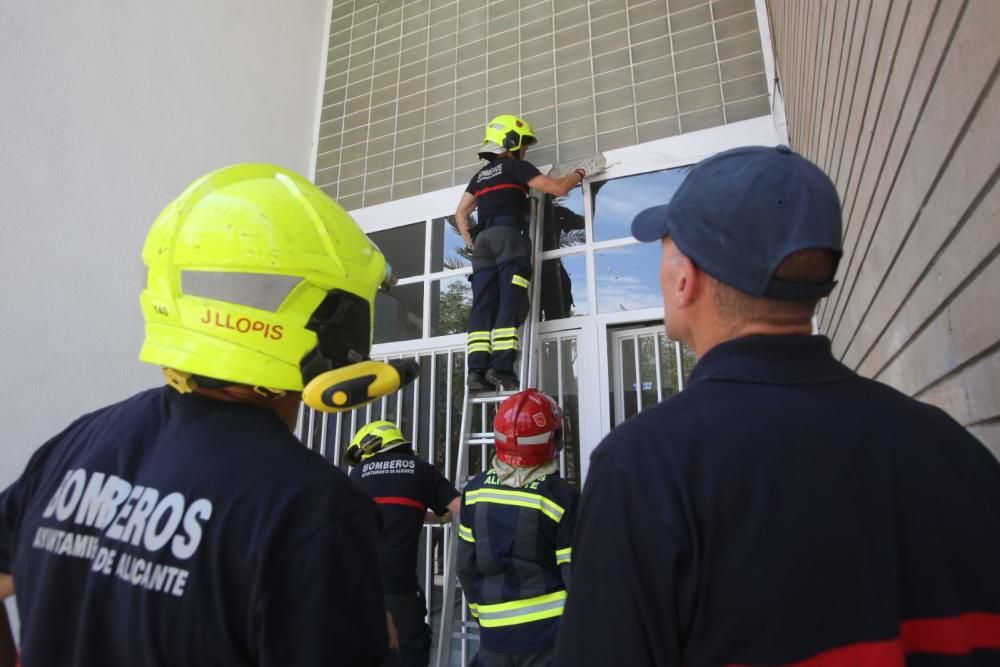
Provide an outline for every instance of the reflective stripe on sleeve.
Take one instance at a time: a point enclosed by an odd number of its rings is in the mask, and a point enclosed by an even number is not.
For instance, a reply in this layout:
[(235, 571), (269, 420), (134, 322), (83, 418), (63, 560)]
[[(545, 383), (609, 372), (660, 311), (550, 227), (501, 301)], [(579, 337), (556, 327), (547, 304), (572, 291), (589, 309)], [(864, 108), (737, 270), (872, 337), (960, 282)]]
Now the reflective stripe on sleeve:
[(489, 488), (480, 488), (466, 492), (466, 504), (470, 505), (478, 503), (489, 503), (522, 507), (538, 510), (556, 522), (560, 521), (564, 513), (564, 508), (552, 501), (540, 495), (521, 491)]
[(572, 547), (566, 547), (568, 548), (560, 549), (556, 550), (556, 561), (557, 565), (567, 564), (571, 562), (571, 557)]
[(468, 542), (473, 543), (475, 542), (475, 538), (471, 529), (463, 524), (460, 524), (458, 534), (460, 538)]
[(520, 275), (514, 274), (511, 280), (512, 284), (522, 287), (526, 289), (530, 286), (530, 281), (526, 278)]
[(477, 611), (480, 625), (484, 627), (501, 627), (521, 624), (539, 620), (561, 616), (567, 595), (565, 590), (536, 597), (495, 604), (477, 604)]

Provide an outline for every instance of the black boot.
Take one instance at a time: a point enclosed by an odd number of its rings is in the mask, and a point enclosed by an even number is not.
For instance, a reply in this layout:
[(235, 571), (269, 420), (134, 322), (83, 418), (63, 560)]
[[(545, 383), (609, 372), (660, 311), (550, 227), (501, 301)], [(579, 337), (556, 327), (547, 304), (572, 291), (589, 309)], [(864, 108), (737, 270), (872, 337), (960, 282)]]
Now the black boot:
[(478, 370), (472, 370), (468, 372), (467, 381), (467, 385), (470, 391), (477, 392), (494, 390), (494, 386), (485, 380), (483, 372)]
[(500, 391), (515, 391), (519, 389), (519, 382), (517, 376), (512, 372), (502, 371), (492, 368), (488, 368), (485, 374), (485, 381), (492, 384)]

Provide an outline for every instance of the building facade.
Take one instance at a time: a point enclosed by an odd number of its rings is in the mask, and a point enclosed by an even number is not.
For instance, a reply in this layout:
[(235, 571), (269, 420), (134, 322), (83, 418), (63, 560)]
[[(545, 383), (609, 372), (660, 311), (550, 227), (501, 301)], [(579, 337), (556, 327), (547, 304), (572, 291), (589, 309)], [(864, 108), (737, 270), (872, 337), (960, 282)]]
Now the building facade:
[(942, 407), (1000, 456), (1000, 229), (997, 180), (1000, 157), (1000, 97), (996, 85), (1000, 52), (1000, 5), (989, 0), (861, 2), (855, 0), (821, 3), (768, 0), (780, 86), (787, 107), (790, 144), (824, 168), (833, 177), (844, 204), (845, 253), (835, 290), (818, 310), (819, 329), (831, 337), (835, 353), (849, 366), (919, 399)]
[[(371, 418), (398, 419), (424, 455), (453, 474), (464, 385), (465, 330), (471, 298), (469, 259), (451, 217), (468, 181), (483, 163), (476, 157), (487, 121), (507, 112), (526, 117), (540, 140), (527, 157), (539, 167), (570, 163), (602, 152), (609, 158), (609, 170), (562, 198), (538, 197), (534, 201), (537, 344), (532, 352), (531, 383), (556, 397), (567, 412), (565, 474), (574, 483), (582, 482), (590, 452), (614, 424), (681, 389), (694, 361), (690, 352), (664, 336), (657, 274), (660, 248), (638, 244), (629, 234), (630, 217), (646, 206), (665, 201), (680, 183), (689, 165), (718, 150), (749, 143), (772, 144), (785, 140), (771, 110), (768, 82), (770, 43), (759, 30), (761, 6), (751, 0), (599, 0), (591, 3), (572, 0), (334, 0), (316, 162), (316, 182), (346, 207), (378, 244), (400, 277), (399, 285), (376, 302), (375, 356), (420, 356), (423, 374), (415, 386), (355, 414), (329, 419), (323, 446), (334, 459), (355, 428)], [(486, 451), (473, 455), (473, 471), (489, 464)]]

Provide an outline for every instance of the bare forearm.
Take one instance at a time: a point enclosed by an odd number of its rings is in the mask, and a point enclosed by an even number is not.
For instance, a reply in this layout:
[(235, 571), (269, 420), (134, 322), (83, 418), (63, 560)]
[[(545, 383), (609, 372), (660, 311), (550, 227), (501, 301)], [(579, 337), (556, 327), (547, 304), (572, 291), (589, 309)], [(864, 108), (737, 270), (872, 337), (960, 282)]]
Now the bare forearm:
[(574, 171), (558, 179), (557, 182), (563, 191), (563, 195), (568, 193), (583, 181), (583, 175), (579, 172)]
[(471, 236), (468, 216), (461, 212), (456, 212), (455, 219), (456, 217), (456, 226), (467, 247), (470, 247), (474, 244)]
[(16, 649), (5, 605), (0, 599), (0, 667), (14, 667), (17, 663), (17, 656)]
[(580, 171), (573, 171), (566, 175), (557, 178), (553, 178), (542, 174), (537, 175), (528, 182), (528, 186), (536, 190), (558, 197), (564, 196), (583, 181), (583, 173)]
[(455, 214), (456, 225), (467, 247), (471, 248), (473, 244), (473, 240), (470, 232), (469, 223), (469, 217), (476, 205), (476, 198), (468, 192), (464, 192), (460, 201)]

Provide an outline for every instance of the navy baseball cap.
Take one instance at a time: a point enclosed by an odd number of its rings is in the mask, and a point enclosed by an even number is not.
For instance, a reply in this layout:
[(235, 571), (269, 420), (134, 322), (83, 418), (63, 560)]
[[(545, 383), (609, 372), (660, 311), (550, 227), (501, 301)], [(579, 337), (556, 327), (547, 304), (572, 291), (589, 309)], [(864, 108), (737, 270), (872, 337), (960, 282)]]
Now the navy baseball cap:
[(651, 242), (670, 236), (679, 249), (700, 268), (719, 281), (751, 295), (784, 300), (812, 300), (828, 295), (836, 284), (833, 279), (821, 284), (789, 282), (773, 276), (781, 262), (795, 251), (817, 248), (834, 251), (838, 258), (842, 255), (840, 201), (832, 181), (819, 167), (786, 146), (773, 147), (751, 146), (721, 152), (696, 164), (668, 203), (643, 210), (634, 219), (631, 226), (632, 235), (640, 241)]

